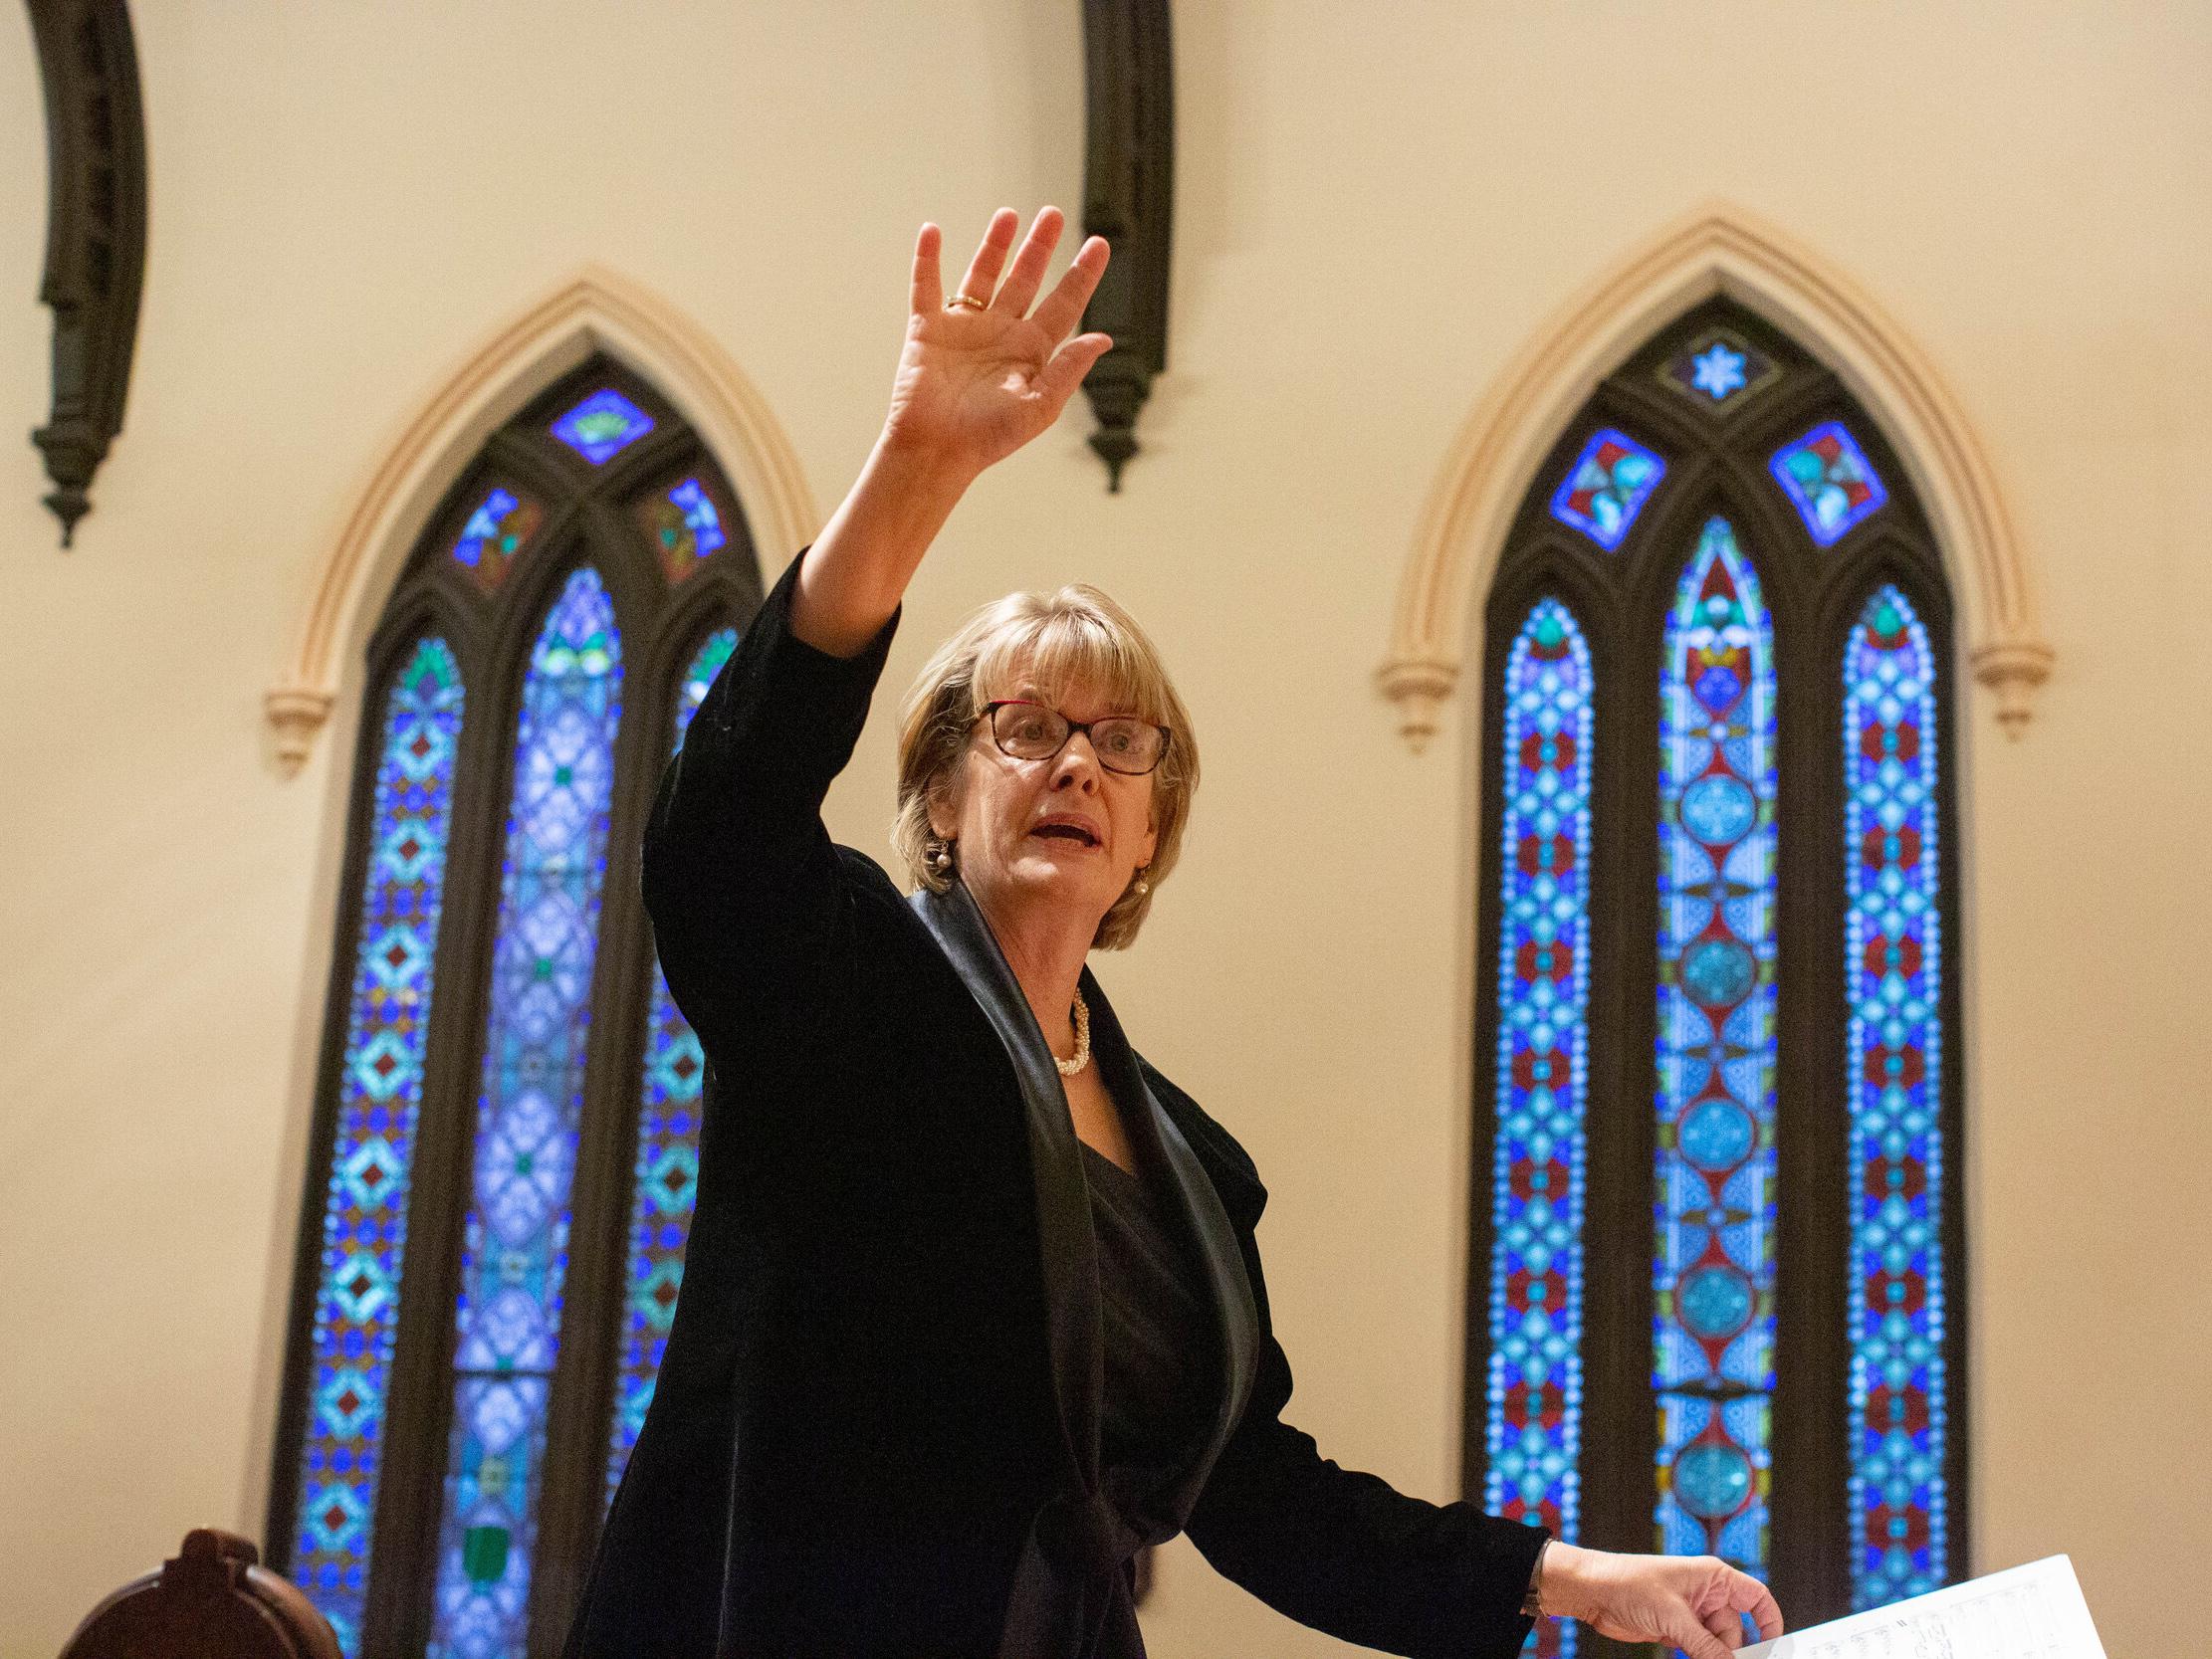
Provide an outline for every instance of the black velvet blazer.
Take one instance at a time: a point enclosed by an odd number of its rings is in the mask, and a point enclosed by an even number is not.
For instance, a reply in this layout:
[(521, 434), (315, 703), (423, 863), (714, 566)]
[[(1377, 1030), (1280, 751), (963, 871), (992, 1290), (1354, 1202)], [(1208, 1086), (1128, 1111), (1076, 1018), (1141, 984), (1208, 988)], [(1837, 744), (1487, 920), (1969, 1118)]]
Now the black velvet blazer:
[(1137, 1547), (1187, 1531), (1211, 1564), (1289, 1617), (1359, 1645), (1421, 1657), (1512, 1655), (1530, 1628), (1517, 1609), (1542, 1534), (1457, 1503), (1438, 1508), (1327, 1459), (1280, 1415), (1293, 1381), (1272, 1330), (1253, 1230), (1267, 1197), (1250, 1159), (1230, 1135), (1131, 1050), (1094, 979), (1083, 977), (1098, 1064), (1133, 1133), (1150, 1141), (1199, 1242), (1221, 1339), (1214, 1431), (1188, 1466), (1151, 1491), (1123, 1492), (1099, 1466), (1102, 1361), (1096, 1257), (1080, 1149), (1048, 1048), (980, 912), (964, 889), (907, 900), (873, 860), (830, 842), (818, 808), (858, 736), (897, 619), (851, 661), (813, 651), (786, 631), (795, 560), (706, 697), (663, 782), (645, 842), (644, 890), (666, 978), (708, 1059), (700, 1174), (682, 1290), (654, 1398), (611, 1510), (566, 1649), (569, 1659), (657, 1657), (1061, 1659), (1140, 1652), (1125, 1569)]

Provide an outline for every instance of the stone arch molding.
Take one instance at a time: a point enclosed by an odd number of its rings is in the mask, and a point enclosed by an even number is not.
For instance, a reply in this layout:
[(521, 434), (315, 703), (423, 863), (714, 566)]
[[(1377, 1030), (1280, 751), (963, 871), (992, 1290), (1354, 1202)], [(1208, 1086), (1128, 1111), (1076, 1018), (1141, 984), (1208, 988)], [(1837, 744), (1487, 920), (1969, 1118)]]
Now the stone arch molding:
[(1725, 294), (1771, 319), (1832, 366), (1892, 443), (1926, 509), (1952, 575), (1972, 677), (1994, 694), (1997, 720), (2009, 735), (2021, 734), (2052, 662), (2009, 515), (1976, 434), (1934, 368), (1898, 326), (1841, 271), (1733, 205), (1713, 202), (1676, 222), (1583, 293), (1552, 319), (1474, 408), (1443, 463), (1402, 576), (1389, 655), (1378, 672), (1379, 686), (1398, 709), (1401, 732), (1417, 752), (1435, 732), (1477, 641), (1477, 609), (1535, 469), (1601, 379), (1673, 317), (1714, 294)]
[(286, 669), (263, 699), (279, 765), (288, 776), (302, 767), (334, 707), (342, 680), (372, 630), (384, 599), (437, 505), (489, 436), (540, 392), (599, 350), (643, 375), (677, 407), (721, 464), (739, 497), (769, 578), (818, 530), (820, 518), (795, 452), (766, 401), (715, 339), (680, 310), (615, 272), (589, 265), (485, 339), (412, 414), (371, 470), (319, 566), (312, 600)]

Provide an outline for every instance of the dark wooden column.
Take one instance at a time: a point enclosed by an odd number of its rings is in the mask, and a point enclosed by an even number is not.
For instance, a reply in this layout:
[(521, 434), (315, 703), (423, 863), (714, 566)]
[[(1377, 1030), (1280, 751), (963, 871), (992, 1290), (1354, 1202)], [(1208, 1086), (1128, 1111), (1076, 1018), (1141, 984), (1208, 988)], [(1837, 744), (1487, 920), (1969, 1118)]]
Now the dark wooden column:
[(90, 508), (89, 487), (121, 423), (139, 308), (146, 230), (146, 171), (143, 120), (133, 37), (125, 0), (29, 0), (47, 111), (50, 170), (49, 239), (40, 299), (54, 311), (52, 414), (47, 425), (32, 432), (56, 489), (43, 499), (62, 523), (62, 545), (69, 546), (76, 523)]
[(1115, 345), (1091, 370), (1084, 384), (1099, 425), (1088, 441), (1109, 468), (1109, 490), (1118, 492), (1123, 467), (1139, 448), (1133, 429), (1154, 377), (1166, 368), (1174, 158), (1172, 40), (1169, 0), (1084, 0), (1087, 123), (1084, 229), (1107, 239), (1113, 257), (1083, 318), (1083, 327), (1111, 333)]

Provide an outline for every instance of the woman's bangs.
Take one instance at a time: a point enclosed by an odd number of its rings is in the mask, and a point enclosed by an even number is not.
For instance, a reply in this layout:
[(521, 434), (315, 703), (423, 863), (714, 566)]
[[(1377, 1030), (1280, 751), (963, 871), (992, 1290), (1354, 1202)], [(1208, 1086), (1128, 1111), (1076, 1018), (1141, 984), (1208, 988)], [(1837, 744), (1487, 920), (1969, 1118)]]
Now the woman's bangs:
[(1058, 708), (1076, 688), (1096, 698), (1112, 713), (1133, 715), (1156, 724), (1167, 724), (1156, 675), (1149, 673), (1142, 656), (1097, 619), (1078, 612), (1063, 611), (1000, 630), (979, 653), (973, 678), (979, 710), (988, 702), (1033, 696)]

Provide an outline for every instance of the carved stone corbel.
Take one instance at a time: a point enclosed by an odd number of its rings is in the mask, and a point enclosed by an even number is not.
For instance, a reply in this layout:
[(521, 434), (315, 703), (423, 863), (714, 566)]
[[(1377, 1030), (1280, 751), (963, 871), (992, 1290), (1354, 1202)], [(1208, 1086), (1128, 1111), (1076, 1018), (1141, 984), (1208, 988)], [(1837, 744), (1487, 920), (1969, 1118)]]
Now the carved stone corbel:
[(56, 489), (43, 499), (62, 523), (62, 545), (69, 546), (76, 523), (90, 508), (89, 487), (121, 423), (138, 315), (146, 234), (146, 174), (143, 118), (134, 43), (125, 0), (29, 0), (46, 105), (50, 170), (49, 237), (40, 300), (54, 311), (52, 414), (47, 425), (32, 432)]
[(1155, 376), (1165, 370), (1173, 191), (1174, 132), (1170, 0), (1083, 0), (1088, 127), (1083, 228), (1108, 240), (1113, 258), (1082, 318), (1084, 329), (1109, 332), (1115, 344), (1092, 368), (1084, 384), (1099, 425), (1088, 442), (1109, 468), (1109, 491), (1118, 492), (1123, 466), (1139, 450), (1133, 427)]

